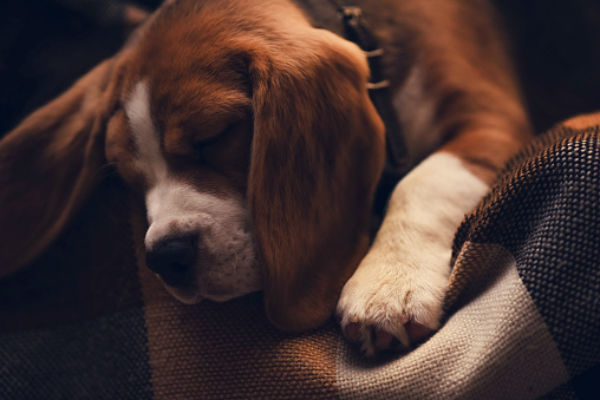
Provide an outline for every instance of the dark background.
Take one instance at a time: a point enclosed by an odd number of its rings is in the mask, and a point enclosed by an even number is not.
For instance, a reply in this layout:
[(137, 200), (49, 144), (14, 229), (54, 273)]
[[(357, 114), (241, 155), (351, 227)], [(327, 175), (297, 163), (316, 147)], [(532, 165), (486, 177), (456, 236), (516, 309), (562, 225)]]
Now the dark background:
[[(107, 5), (114, 5), (119, 0), (1, 0), (0, 5), (0, 135), (7, 132), (29, 113), (60, 93), (99, 61), (117, 51), (128, 33), (117, 13), (101, 9)], [(527, 102), (536, 130), (541, 132), (560, 120), (578, 113), (600, 110), (600, 0), (494, 0), (502, 14), (519, 72)], [(159, 4), (160, 0), (137, 0), (135, 4), (151, 9)]]

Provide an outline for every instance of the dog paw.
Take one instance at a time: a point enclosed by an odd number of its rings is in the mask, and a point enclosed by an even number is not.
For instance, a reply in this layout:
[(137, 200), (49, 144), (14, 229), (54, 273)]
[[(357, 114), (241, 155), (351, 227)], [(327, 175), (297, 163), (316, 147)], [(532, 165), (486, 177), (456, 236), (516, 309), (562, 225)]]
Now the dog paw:
[[(443, 302), (448, 280), (448, 274), (420, 270), (407, 272), (406, 267), (401, 264), (381, 264), (369, 265), (368, 257), (363, 262), (355, 274), (344, 286), (337, 308), (343, 334), (351, 342), (360, 344), (361, 349), (366, 355), (371, 356), (379, 352), (388, 350), (405, 351), (425, 340), (439, 327)], [(437, 268), (438, 271), (449, 270), (447, 268)]]
[(383, 222), (369, 251), (353, 275), (343, 288), (337, 309), (344, 335), (351, 341), (360, 343), (362, 349), (368, 356), (382, 350), (398, 348), (406, 350), (424, 340), (439, 327), (444, 297), (448, 285), (452, 244), (455, 232), (465, 214), (471, 210), (488, 190), (488, 186), (464, 167), (460, 159), (446, 153), (434, 153), (416, 167), (400, 181), (391, 195)]

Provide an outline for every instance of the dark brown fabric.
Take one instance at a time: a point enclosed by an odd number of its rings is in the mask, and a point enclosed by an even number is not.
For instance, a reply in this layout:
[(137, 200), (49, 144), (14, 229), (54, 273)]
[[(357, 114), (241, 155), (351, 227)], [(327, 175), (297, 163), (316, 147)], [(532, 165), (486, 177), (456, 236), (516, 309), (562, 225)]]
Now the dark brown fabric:
[(30, 266), (0, 282), (0, 332), (6, 332), (40, 328), (91, 319), (142, 306), (141, 293), (135, 270), (136, 262), (133, 253), (133, 243), (129, 221), (129, 209), (124, 195), (125, 190), (119, 180), (108, 178), (97, 190), (69, 227), (46, 253)]
[[(559, 125), (537, 139), (509, 163), (490, 192), (475, 211), (470, 214), (459, 229), (455, 239), (454, 254), (455, 262), (448, 307), (451, 312), (467, 301), (469, 290), (455, 290), (462, 287), (483, 289), (475, 284), (484, 277), (496, 272), (492, 269), (476, 269), (479, 260), (495, 256), (486, 252), (486, 247), (472, 245), (491, 243), (499, 245), (508, 250), (515, 260), (519, 276), (550, 332), (570, 376), (569, 386), (579, 396), (586, 397), (591, 389), (597, 394), (600, 390), (598, 382), (600, 378), (600, 121), (597, 114), (594, 118), (584, 116), (567, 126)], [(571, 126), (582, 127), (584, 120), (587, 127), (575, 130)]]
[(129, 221), (129, 212), (123, 187), (117, 179), (108, 178), (98, 189), (65, 231), (44, 255), (26, 269), (0, 281), (0, 384), (0, 399), (82, 399), (151, 398), (150, 370), (148, 365), (147, 344), (143, 305)]
[[(268, 321), (263, 311), (262, 296), (256, 294), (222, 304), (207, 301), (196, 305), (183, 305), (167, 294), (157, 279), (144, 265), (143, 254), (138, 245), (139, 273), (144, 295), (149, 357), (152, 373), (152, 385), (155, 399), (182, 399), (197, 398), (250, 399), (254, 398), (273, 399), (336, 399), (335, 378), (336, 345), (339, 332), (333, 322), (315, 331), (300, 335), (290, 335), (279, 332)], [(145, 227), (142, 214), (134, 212), (132, 223), (137, 237), (142, 237)]]
[[(143, 256), (133, 238), (139, 243), (145, 229), (142, 210), (130, 210), (124, 189), (115, 179), (106, 180), (61, 238), (32, 266), (0, 283), (0, 399), (127, 398), (187, 399), (192, 398), (253, 399), (365, 398), (364, 393), (378, 394), (379, 398), (406, 397), (408, 393), (421, 393), (420, 398), (434, 397), (431, 379), (441, 379), (464, 369), (465, 377), (439, 387), (438, 393), (469, 393), (479, 399), (515, 374), (496, 373), (510, 371), (511, 359), (518, 363), (521, 346), (532, 346), (527, 330), (507, 329), (515, 337), (492, 351), (496, 356), (476, 359), (485, 367), (472, 370), (473, 357), (460, 357), (475, 339), (466, 337), (473, 329), (462, 325), (460, 312), (478, 301), (499, 266), (515, 265), (521, 283), (560, 360), (544, 369), (570, 380), (542, 388), (552, 399), (567, 394), (585, 398), (587, 393), (598, 393), (600, 354), (600, 272), (598, 268), (600, 257), (600, 143), (598, 126), (576, 130), (559, 126), (540, 138), (510, 163), (488, 196), (458, 230), (454, 251), (456, 261), (447, 303), (450, 321), (437, 335), (410, 355), (386, 362), (386, 372), (416, 358), (424, 361), (423, 370), (444, 375), (381, 373), (383, 365), (354, 367), (347, 359), (347, 349), (340, 345), (339, 331), (334, 321), (315, 331), (299, 335), (282, 334), (271, 326), (264, 315), (261, 295), (252, 295), (224, 304), (206, 302), (191, 306), (181, 304), (170, 297), (143, 263)], [(529, 399), (527, 385), (510, 389)], [(529, 321), (529, 315), (514, 315), (514, 321)], [(440, 356), (454, 348), (459, 358)], [(548, 354), (540, 354), (540, 361), (549, 359)], [(546, 386), (550, 378), (539, 378)], [(493, 364), (502, 359), (502, 368)], [(485, 299), (487, 305), (493, 298), (488, 295)]]

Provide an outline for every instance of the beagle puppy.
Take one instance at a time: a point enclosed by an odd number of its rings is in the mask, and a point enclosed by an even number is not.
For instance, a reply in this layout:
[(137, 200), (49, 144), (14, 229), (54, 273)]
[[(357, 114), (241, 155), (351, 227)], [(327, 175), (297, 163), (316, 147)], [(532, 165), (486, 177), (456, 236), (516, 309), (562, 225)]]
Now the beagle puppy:
[(277, 328), (299, 332), (321, 325), (336, 311), (347, 339), (359, 342), (367, 354), (399, 345), (408, 348), (438, 328), (448, 279), (453, 235), (464, 216), (479, 202), (502, 165), (529, 138), (530, 128), (513, 71), (491, 7), (485, 0), (379, 1), (356, 0), (385, 50), (383, 62), (406, 138), (412, 169), (393, 190), (382, 225), (371, 244), (369, 224), (373, 198), (385, 162), (385, 128), (368, 95), (369, 68), (364, 52), (336, 32), (335, 11), (328, 2), (279, 0), (174, 0), (165, 2), (134, 34), (120, 52), (97, 66), (56, 99), (29, 116), (0, 141), (0, 272), (4, 276), (26, 265), (51, 244), (96, 185), (107, 166), (114, 167), (147, 214), (147, 232), (140, 241), (145, 247), (147, 265), (161, 278), (169, 292), (186, 304), (206, 299), (222, 301), (263, 289), (266, 313)]

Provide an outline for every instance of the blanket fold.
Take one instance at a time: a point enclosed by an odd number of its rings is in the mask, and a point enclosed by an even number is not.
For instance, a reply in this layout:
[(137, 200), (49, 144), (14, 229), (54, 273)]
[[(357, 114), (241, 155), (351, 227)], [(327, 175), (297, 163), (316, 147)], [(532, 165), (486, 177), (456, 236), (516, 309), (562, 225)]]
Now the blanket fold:
[(142, 216), (129, 211), (122, 186), (117, 181), (107, 180), (52, 248), (32, 266), (0, 282), (0, 399), (136, 398), (175, 399), (205, 398), (242, 399), (262, 398), (269, 399), (390, 399), (394, 398), (469, 399), (597, 398), (600, 391), (600, 114), (575, 119), (539, 137), (508, 164), (485, 199), (466, 217), (455, 238), (452, 275), (446, 302), (447, 317), (441, 330), (411, 353), (366, 360), (344, 342), (334, 321), (319, 329), (300, 335), (281, 334), (269, 325), (263, 313), (261, 295), (252, 295), (223, 304), (206, 302), (193, 306), (180, 304), (170, 297), (136, 255), (134, 238), (140, 234)]

